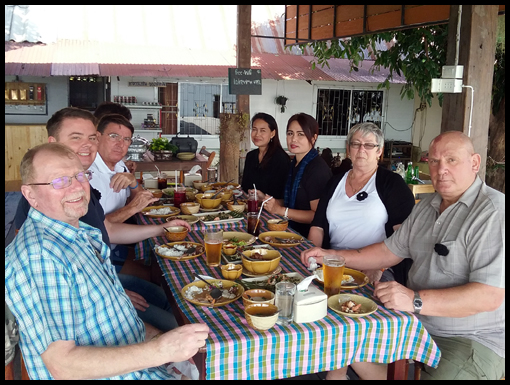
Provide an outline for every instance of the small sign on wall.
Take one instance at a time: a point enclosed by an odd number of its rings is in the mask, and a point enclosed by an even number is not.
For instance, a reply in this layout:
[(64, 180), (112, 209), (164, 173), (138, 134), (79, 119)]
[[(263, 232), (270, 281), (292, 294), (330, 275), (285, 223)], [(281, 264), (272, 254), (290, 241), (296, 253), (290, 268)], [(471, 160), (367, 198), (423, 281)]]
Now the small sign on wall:
[(128, 82), (128, 86), (131, 87), (166, 87), (167, 82), (149, 82), (141, 81), (139, 82)]
[(229, 94), (244, 95), (262, 95), (261, 69), (241, 68), (228, 68), (229, 88)]

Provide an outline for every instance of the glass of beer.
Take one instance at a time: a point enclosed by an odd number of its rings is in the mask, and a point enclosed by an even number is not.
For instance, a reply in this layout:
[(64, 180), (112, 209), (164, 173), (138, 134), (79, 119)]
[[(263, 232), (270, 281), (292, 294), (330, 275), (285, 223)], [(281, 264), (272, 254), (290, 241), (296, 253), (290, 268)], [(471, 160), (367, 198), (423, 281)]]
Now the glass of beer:
[(325, 255), (323, 258), (323, 270), (324, 290), (325, 294), (329, 297), (336, 294), (340, 292), (342, 283), (345, 266), (345, 260), (342, 256), (332, 255)]
[(260, 219), (257, 212), (248, 212), (247, 215), (247, 226), (248, 224), (247, 232), (257, 237), (259, 235), (260, 229)]
[(220, 265), (221, 253), (223, 242), (223, 232), (221, 228), (209, 227), (204, 232), (204, 237), (206, 253), (206, 261), (207, 265), (211, 267), (215, 267)]

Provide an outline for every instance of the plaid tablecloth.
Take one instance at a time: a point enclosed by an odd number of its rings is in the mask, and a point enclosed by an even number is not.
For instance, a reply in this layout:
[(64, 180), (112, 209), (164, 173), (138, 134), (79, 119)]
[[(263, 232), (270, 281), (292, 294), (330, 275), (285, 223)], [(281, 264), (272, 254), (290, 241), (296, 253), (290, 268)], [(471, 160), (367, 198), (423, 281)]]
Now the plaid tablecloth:
[[(165, 278), (179, 307), (190, 322), (204, 322), (210, 327), (206, 358), (206, 379), (278, 379), (331, 370), (359, 361), (389, 363), (405, 358), (412, 359), (437, 368), (441, 353), (419, 320), (411, 313), (396, 311), (384, 308), (378, 300), (379, 309), (368, 317), (350, 318), (339, 315), (328, 308), (327, 316), (315, 322), (282, 326), (278, 325), (266, 331), (257, 331), (249, 327), (244, 317), (244, 307), (241, 299), (227, 305), (216, 308), (200, 307), (187, 302), (180, 294), (181, 288), (193, 281), (197, 273), (222, 279), (220, 269), (208, 267), (203, 256), (188, 261), (171, 261), (151, 254), (156, 257)], [(298, 246), (280, 249), (282, 272), (297, 272), (304, 276), (310, 275), (299, 259), (301, 251), (312, 247), (311, 242), (307, 241)], [(150, 256), (155, 245), (166, 243), (166, 238), (158, 237), (147, 240), (139, 251), (141, 259)], [(186, 240), (203, 243), (202, 232), (205, 226), (200, 222), (193, 225), (193, 230)], [(222, 225), (224, 231), (245, 231), (246, 220), (236, 223)], [(372, 298), (373, 286), (368, 285), (350, 292)], [(261, 231), (266, 231), (265, 220), (272, 216), (264, 212)], [(152, 219), (140, 216), (140, 223), (157, 223)]]

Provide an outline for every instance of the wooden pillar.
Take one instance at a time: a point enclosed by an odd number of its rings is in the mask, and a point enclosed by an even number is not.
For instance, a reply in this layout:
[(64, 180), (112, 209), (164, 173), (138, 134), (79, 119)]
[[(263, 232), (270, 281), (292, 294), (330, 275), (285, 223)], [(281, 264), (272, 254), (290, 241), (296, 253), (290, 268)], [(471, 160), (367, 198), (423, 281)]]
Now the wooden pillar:
[[(237, 68), (251, 68), (251, 5), (237, 5)], [(240, 172), (242, 172), (244, 165), (244, 161), (246, 154), (250, 149), (251, 145), (250, 130), (249, 124), (248, 123), (240, 142), (240, 159), (242, 164), (240, 166)], [(236, 99), (237, 109), (239, 113), (247, 113), (251, 118), (249, 105), (250, 99), (249, 95), (237, 95)]]
[[(441, 131), (458, 130), (470, 135), (475, 147), (475, 151), (480, 154), (482, 159), (479, 173), (480, 179), (485, 180), (489, 123), (491, 111), (491, 99), (497, 29), (498, 5), (463, 5), (462, 7), (458, 65), (464, 65), (463, 85), (473, 87), (473, 108), (470, 128), (471, 99), (472, 95), (471, 88), (463, 88), (462, 93), (444, 94)], [(447, 65), (455, 65), (457, 23), (459, 5), (452, 5), (450, 10)]]

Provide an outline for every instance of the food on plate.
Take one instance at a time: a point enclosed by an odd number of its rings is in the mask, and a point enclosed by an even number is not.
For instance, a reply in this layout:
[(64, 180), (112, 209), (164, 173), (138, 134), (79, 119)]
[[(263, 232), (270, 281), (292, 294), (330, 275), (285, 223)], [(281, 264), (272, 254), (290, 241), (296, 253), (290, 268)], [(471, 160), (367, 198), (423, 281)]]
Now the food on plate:
[(145, 215), (166, 215), (170, 214), (174, 212), (170, 207), (164, 207), (162, 208), (156, 209), (152, 209), (145, 212)]
[(298, 243), (302, 241), (302, 238), (282, 238), (271, 236), (265, 236), (263, 240), (264, 241), (269, 243), (286, 244), (291, 244)]
[(156, 246), (155, 248), (156, 252), (163, 256), (174, 257), (179, 257), (179, 258), (197, 255), (197, 254), (201, 254), (204, 252), (204, 248), (202, 245), (198, 245), (191, 243), (180, 243), (182, 244), (166, 245)]
[(341, 304), (341, 311), (347, 313), (359, 314), (361, 312), (361, 308), (362, 304), (357, 303), (351, 300), (349, 300)]
[(242, 247), (246, 246), (247, 242), (243, 240), (239, 239), (235, 237), (232, 237), (232, 238), (224, 240), (224, 244), (229, 245), (231, 245), (230, 244), (235, 246), (239, 249), (237, 250), (240, 251), (239, 248)]
[(238, 284), (234, 284), (231, 288), (225, 289), (223, 287), (223, 283), (220, 281), (216, 282), (211, 282), (210, 285), (220, 289), (222, 292), (222, 296), (215, 300), (210, 294), (212, 289), (208, 286), (201, 288), (193, 285), (188, 288), (185, 293), (185, 297), (189, 300), (191, 300), (202, 303), (207, 303), (212, 305), (221, 303), (226, 302), (234, 298), (239, 294), (239, 290), (240, 286)]
[(257, 288), (260, 289), (265, 289), (274, 292), (276, 283), (281, 282), (289, 282), (297, 284), (302, 281), (303, 277), (299, 276), (295, 276), (287, 275), (283, 273), (276, 273), (278, 274), (273, 274), (267, 278), (263, 278), (259, 280), (252, 280), (248, 281), (244, 280), (242, 282), (243, 286), (247, 289), (253, 289)]
[(342, 285), (344, 285), (350, 283), (354, 281), (354, 278), (350, 275), (344, 274), (343, 277), (342, 281)]
[(204, 221), (215, 221), (231, 219), (238, 218), (243, 218), (243, 214), (235, 211), (230, 211), (228, 212), (222, 212), (217, 214), (213, 214), (205, 216), (201, 219)]

